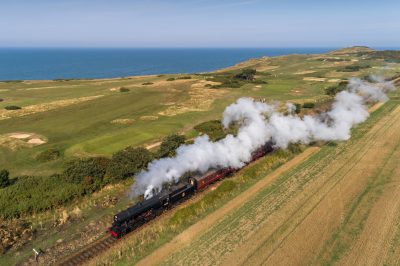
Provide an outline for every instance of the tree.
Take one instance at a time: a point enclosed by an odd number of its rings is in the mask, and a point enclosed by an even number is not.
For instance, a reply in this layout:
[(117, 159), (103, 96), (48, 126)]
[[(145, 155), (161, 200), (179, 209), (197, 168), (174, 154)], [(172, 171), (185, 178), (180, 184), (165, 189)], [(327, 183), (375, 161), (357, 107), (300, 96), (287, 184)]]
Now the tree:
[(0, 171), (0, 188), (4, 188), (10, 185), (9, 173), (10, 172), (4, 169)]
[(95, 158), (81, 159), (77, 159), (69, 162), (66, 168), (63, 173), (63, 174), (67, 181), (72, 183), (79, 184), (85, 184), (89, 183), (88, 180), (91, 180), (99, 184), (101, 183), (108, 167), (110, 160), (106, 158), (102, 157), (93, 157)]
[(295, 111), (295, 113), (298, 114), (301, 112), (301, 104), (297, 103), (294, 104), (296, 108)]
[(348, 85), (348, 81), (342, 81), (336, 86), (330, 86), (324, 90), (327, 95), (334, 96), (338, 93), (346, 89)]
[(256, 73), (256, 70), (254, 69), (245, 69), (240, 73), (235, 75), (234, 78), (244, 80), (253, 80)]
[(146, 149), (141, 147), (137, 148), (132, 147), (128, 147), (123, 150), (117, 152), (113, 154), (111, 161), (107, 169), (107, 178), (113, 180), (117, 180), (124, 179), (128, 177), (132, 176), (138, 172), (146, 167), (149, 162), (153, 159), (153, 154)]
[(164, 138), (160, 146), (157, 154), (159, 158), (166, 157), (171, 157), (176, 155), (176, 149), (180, 146), (185, 143), (185, 136), (177, 134), (173, 134)]

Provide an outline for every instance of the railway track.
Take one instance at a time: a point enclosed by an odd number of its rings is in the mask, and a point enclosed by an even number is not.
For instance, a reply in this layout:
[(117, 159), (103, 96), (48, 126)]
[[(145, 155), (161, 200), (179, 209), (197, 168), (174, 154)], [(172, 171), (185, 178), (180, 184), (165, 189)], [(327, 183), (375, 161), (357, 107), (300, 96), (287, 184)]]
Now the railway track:
[[(124, 237), (117, 239), (109, 235), (106, 235), (98, 240), (86, 246), (80, 251), (74, 253), (63, 259), (60, 263), (56, 263), (55, 265), (60, 266), (70, 266), (81, 265), (100, 254), (111, 247), (114, 244)], [(145, 226), (149, 226), (158, 220), (160, 216), (161, 216), (166, 212), (164, 211), (157, 214), (155, 218), (141, 225), (136, 228), (126, 236), (131, 234), (145, 227)], [(173, 206), (168, 210), (174, 209), (180, 205), (184, 202), (190, 202), (193, 197), (190, 197), (185, 200), (179, 201)]]
[(85, 262), (103, 252), (111, 247), (111, 246), (118, 240), (110, 236), (105, 236), (84, 248), (83, 250), (70, 256), (65, 259), (60, 263), (56, 264), (59, 266), (70, 266), (81, 265)]
[[(70, 255), (66, 258), (62, 259), (61, 263), (56, 263), (56, 265), (61, 266), (70, 266), (81, 265), (91, 259), (108, 249), (115, 243), (119, 240), (109, 235), (106, 235), (98, 240), (82, 248), (82, 250)], [(142, 229), (145, 225), (148, 226), (158, 220), (158, 218), (166, 212), (176, 208), (184, 202), (189, 202), (196, 194), (201, 193), (208, 189), (203, 189), (195, 194), (177, 201), (167, 209), (161, 210), (155, 213), (155, 216), (134, 228), (128, 235), (133, 233), (138, 230)], [(253, 161), (256, 161), (265, 156), (265, 153), (262, 157), (258, 157)], [(254, 162), (251, 160), (250, 164)]]

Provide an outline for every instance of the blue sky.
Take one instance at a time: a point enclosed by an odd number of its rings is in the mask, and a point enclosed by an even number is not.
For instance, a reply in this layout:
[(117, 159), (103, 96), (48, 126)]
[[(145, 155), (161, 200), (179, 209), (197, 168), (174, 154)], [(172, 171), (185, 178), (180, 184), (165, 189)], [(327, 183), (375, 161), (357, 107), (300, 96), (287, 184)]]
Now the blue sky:
[(366, 45), (376, 47), (400, 47), (400, 0), (388, 0), (375, 1), (369, 0), (339, 0), (335, 1), (297, 0), (220, 0), (179, 0), (171, 1), (147, 0), (0, 0), (0, 46), (10, 47), (14, 46), (89, 47), (282, 47), (317, 46), (334, 47), (356, 45)]

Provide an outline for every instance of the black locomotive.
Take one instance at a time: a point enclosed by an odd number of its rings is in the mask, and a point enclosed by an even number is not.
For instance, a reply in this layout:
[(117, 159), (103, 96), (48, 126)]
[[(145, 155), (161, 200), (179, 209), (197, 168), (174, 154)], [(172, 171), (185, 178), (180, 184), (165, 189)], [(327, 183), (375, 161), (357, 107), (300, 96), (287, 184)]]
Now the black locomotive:
[[(115, 215), (112, 226), (109, 231), (113, 237), (118, 238), (130, 232), (158, 216), (164, 211), (180, 202), (185, 200), (192, 196), (197, 190), (201, 190), (207, 187), (211, 184), (230, 175), (238, 170), (229, 167), (211, 171), (205, 174), (198, 176), (189, 177), (187, 181), (178, 183), (168, 189), (163, 190), (149, 199), (146, 199), (127, 209)], [(252, 157), (249, 163), (258, 159), (273, 151), (272, 144), (268, 143), (253, 152)]]

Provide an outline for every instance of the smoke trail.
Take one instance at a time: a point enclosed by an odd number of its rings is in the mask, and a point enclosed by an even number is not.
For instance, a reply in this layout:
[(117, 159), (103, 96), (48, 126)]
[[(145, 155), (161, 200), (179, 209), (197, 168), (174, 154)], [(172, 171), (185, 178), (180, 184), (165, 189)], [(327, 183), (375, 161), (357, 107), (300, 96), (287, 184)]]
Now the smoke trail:
[(176, 181), (187, 172), (192, 171), (204, 172), (213, 168), (227, 167), (240, 168), (250, 160), (252, 152), (270, 140), (279, 148), (287, 148), (290, 143), (300, 143), (307, 144), (316, 140), (346, 140), (350, 138), (350, 131), (352, 127), (366, 120), (369, 115), (365, 104), (370, 102), (387, 100), (386, 92), (394, 90), (394, 85), (374, 76), (375, 83), (370, 83), (354, 78), (350, 80), (347, 90), (337, 94), (330, 111), (316, 116), (306, 116), (302, 118), (293, 113), (295, 109), (293, 104), (287, 104), (287, 114), (278, 112), (276, 106), (254, 101), (248, 98), (241, 98), (226, 108), (223, 114), (222, 123), (226, 129), (233, 122), (239, 123), (240, 127), (236, 136), (228, 135), (223, 139), (215, 142), (210, 141), (207, 135), (197, 137), (192, 145), (183, 145), (177, 149), (176, 156), (172, 158), (165, 158), (151, 162), (146, 171), (142, 171), (137, 177), (133, 189), (134, 194), (140, 194), (144, 192), (146, 198), (151, 197), (154, 189), (159, 191), (164, 183)]

